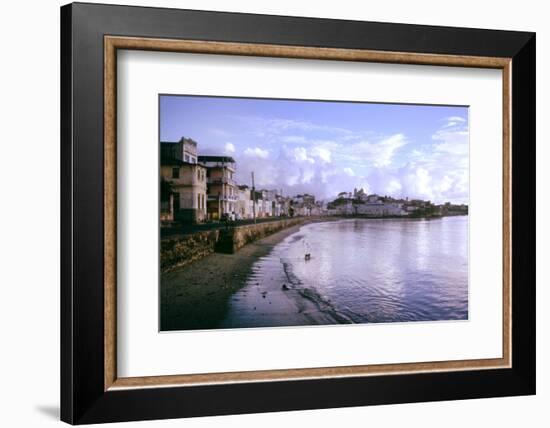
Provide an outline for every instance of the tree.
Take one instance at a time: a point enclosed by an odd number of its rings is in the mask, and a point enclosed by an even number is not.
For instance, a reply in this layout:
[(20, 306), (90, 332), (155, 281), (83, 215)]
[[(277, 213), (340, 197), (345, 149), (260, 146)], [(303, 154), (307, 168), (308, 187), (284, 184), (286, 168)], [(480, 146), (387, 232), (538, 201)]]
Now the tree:
[(170, 200), (170, 196), (173, 192), (173, 186), (172, 182), (167, 180), (166, 181), (164, 177), (161, 178), (160, 188), (161, 200), (164, 201), (168, 201)]

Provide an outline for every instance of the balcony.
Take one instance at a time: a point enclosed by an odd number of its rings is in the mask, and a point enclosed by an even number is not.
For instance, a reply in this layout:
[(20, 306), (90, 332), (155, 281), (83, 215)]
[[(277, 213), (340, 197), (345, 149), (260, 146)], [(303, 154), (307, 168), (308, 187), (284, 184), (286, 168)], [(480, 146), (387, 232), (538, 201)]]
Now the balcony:
[(232, 179), (224, 177), (216, 177), (212, 178), (208, 178), (207, 183), (210, 184), (214, 185), (219, 184), (225, 184), (233, 186), (236, 186), (236, 181)]
[(215, 195), (209, 194), (207, 198), (209, 202), (210, 201), (223, 201), (236, 202), (238, 199), (239, 198), (235, 195)]
[(234, 163), (214, 162), (202, 162), (202, 164), (208, 168), (216, 168), (230, 170), (228, 171), (235, 172), (236, 170), (236, 164)]
[(198, 156), (198, 162), (208, 168), (217, 169), (228, 170), (234, 172), (236, 168), (235, 162), (233, 158), (228, 156)]

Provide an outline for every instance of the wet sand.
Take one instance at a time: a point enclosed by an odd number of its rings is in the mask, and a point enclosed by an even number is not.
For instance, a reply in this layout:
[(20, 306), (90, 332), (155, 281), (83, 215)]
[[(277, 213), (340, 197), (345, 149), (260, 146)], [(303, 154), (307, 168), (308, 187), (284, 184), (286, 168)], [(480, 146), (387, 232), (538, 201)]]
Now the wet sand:
[(230, 300), (245, 284), (251, 272), (251, 267), (259, 258), (268, 254), (274, 246), (290, 235), (298, 231), (302, 224), (281, 231), (246, 246), (234, 254), (213, 253), (180, 269), (161, 275), (161, 331), (178, 330), (224, 328), (253, 326), (332, 324), (342, 322), (335, 319), (317, 302), (298, 290), (291, 289), (283, 290), (282, 285), (263, 290), (259, 283), (253, 306), (240, 316), (234, 313), (229, 313)]
[(297, 288), (286, 280), (278, 282), (269, 281), (263, 282), (253, 280), (231, 297), (229, 311), (219, 327), (223, 328), (235, 328), (297, 326), (346, 323), (350, 322), (337, 314), (329, 303), (325, 301), (313, 290), (309, 289)]

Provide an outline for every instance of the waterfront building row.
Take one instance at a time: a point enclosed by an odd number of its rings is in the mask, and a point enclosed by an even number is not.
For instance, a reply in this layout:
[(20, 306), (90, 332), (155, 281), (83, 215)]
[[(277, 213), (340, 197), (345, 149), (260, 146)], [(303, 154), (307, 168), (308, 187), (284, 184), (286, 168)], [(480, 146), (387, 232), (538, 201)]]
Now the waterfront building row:
[(352, 192), (341, 192), (336, 199), (328, 203), (316, 201), (315, 196), (307, 193), (296, 195), (292, 197), (283, 197), (282, 191), (262, 189), (258, 190), (246, 185), (238, 185), (235, 178), (237, 168), (235, 160), (229, 156), (199, 155), (196, 141), (189, 138), (182, 138), (177, 142), (162, 142), (160, 153), (161, 160), (160, 207), (161, 223), (168, 224), (175, 222), (192, 224), (208, 221), (233, 220), (243, 220), (257, 218), (292, 216), (318, 216), (325, 215), (348, 216), (385, 217), (459, 215), (468, 214), (468, 206), (446, 203), (442, 205), (433, 205), (430, 201), (401, 199), (367, 193), (362, 189), (356, 189)]
[(198, 223), (206, 221), (233, 220), (287, 216), (292, 215), (293, 200), (282, 196), (278, 190), (256, 190), (246, 185), (238, 185), (235, 179), (236, 161), (231, 156), (218, 156), (198, 155), (197, 142), (189, 138), (183, 138), (176, 142), (161, 142), (160, 155), (161, 159), (160, 174), (161, 178), (160, 217), (162, 222)]

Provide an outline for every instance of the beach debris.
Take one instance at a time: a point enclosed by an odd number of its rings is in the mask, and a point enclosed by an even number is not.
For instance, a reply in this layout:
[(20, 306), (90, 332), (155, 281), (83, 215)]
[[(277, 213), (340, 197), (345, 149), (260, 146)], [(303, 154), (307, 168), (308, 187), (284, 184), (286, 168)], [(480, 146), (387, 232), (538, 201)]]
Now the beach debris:
[(309, 241), (308, 243), (305, 239), (303, 242), (304, 246), (304, 250), (305, 254), (304, 258), (306, 262), (307, 261), (310, 260), (311, 256), (310, 249)]
[(286, 284), (285, 284), (283, 284), (281, 288), (283, 288), (281, 289), (285, 291), (290, 289), (289, 288)]
[(267, 294), (267, 291), (264, 291), (261, 293), (263, 298), (265, 299)]

